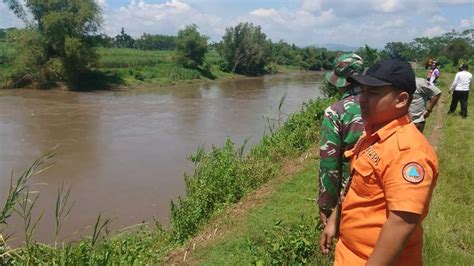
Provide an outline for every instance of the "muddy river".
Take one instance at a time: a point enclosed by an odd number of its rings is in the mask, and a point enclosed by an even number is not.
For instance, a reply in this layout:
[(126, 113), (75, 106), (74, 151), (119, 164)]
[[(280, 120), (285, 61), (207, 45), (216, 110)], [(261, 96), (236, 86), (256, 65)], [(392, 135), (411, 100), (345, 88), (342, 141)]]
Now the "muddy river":
[[(32, 190), (41, 192), (35, 211), (46, 210), (38, 227), (35, 240), (52, 243), (54, 236), (54, 210), (57, 187), (64, 183), (72, 187), (69, 202), (74, 202), (74, 206), (62, 230), (60, 239), (71, 240), (91, 233), (91, 228), (100, 212), (105, 216), (113, 219), (111, 229), (118, 229), (145, 221), (152, 221), (154, 216), (166, 225), (169, 219), (170, 201), (185, 193), (183, 173), (193, 173), (193, 164), (185, 158), (201, 146), (222, 145), (228, 137), (240, 144), (249, 136), (251, 145), (258, 143), (267, 126), (266, 117), (277, 118), (279, 100), (286, 95), (281, 113), (289, 113), (299, 110), (303, 102), (319, 97), (319, 86), (322, 75), (314, 72), (285, 75), (158, 88), (143, 88), (124, 91), (82, 93), (56, 90), (49, 91), (13, 90), (0, 92), (0, 189), (2, 205), (8, 189), (10, 174), (13, 169), (15, 178), (38, 157), (57, 145), (54, 167), (32, 179)], [(21, 222), (16, 216), (9, 220), (9, 231), (16, 231), (13, 242), (22, 241)]]

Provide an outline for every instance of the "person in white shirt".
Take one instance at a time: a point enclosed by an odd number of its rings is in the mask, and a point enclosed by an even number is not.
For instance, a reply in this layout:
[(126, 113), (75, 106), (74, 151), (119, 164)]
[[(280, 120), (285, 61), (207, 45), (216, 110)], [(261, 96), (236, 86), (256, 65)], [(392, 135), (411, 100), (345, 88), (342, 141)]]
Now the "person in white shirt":
[(467, 109), (469, 92), (472, 80), (472, 74), (468, 70), (468, 65), (464, 63), (461, 65), (460, 70), (455, 76), (454, 80), (449, 90), (449, 94), (453, 93), (450, 108), (448, 114), (452, 114), (456, 110), (458, 102), (462, 103), (461, 104), (461, 113), (460, 113), (463, 118), (467, 118)]

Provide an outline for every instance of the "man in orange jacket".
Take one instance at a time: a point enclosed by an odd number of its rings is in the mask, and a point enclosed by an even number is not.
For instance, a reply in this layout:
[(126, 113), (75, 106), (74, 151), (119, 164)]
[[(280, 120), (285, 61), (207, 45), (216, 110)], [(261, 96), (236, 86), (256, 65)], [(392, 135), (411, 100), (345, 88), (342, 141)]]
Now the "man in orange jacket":
[[(438, 174), (438, 162), (433, 148), (410, 120), (408, 110), (416, 86), (414, 72), (408, 63), (392, 59), (382, 61), (370, 68), (365, 75), (348, 77), (349, 82), (361, 85), (362, 89), (360, 100), (362, 118), (364, 122), (365, 131), (353, 149), (344, 154), (351, 159), (351, 178), (346, 189), (346, 194), (341, 197), (339, 238), (336, 245), (335, 258), (335, 265), (423, 265), (422, 255), (423, 233), (421, 223), (428, 213), (429, 204)], [(324, 253), (328, 253), (332, 246), (332, 240), (336, 233), (336, 215), (332, 214), (321, 238), (321, 248)]]

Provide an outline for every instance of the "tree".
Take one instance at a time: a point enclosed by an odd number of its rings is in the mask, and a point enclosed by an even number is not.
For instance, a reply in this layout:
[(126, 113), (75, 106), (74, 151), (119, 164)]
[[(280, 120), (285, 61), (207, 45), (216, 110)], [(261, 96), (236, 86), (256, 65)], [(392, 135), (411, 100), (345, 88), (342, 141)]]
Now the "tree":
[(372, 48), (366, 44), (355, 52), (359, 55), (363, 58), (364, 62), (364, 68), (368, 68), (370, 67), (376, 63), (381, 59), (377, 49), (373, 48)]
[(471, 45), (464, 39), (458, 38), (456, 38), (449, 43), (446, 48), (446, 54), (448, 58), (452, 60), (453, 64), (453, 65), (457, 66), (461, 58), (462, 59), (468, 59), (471, 53), (472, 49)]
[(276, 63), (280, 65), (295, 65), (295, 59), (298, 53), (294, 48), (293, 50), (293, 46), (282, 40), (281, 40), (277, 43), (271, 43), (271, 61)]
[(405, 60), (409, 60), (411, 58), (407, 58), (407, 54), (406, 53), (408, 50), (408, 45), (404, 43), (400, 42), (390, 42), (388, 43), (387, 43), (384, 50), (389, 57), (397, 59)]
[(197, 68), (203, 64), (205, 55), (208, 49), (207, 44), (208, 38), (200, 34), (196, 25), (190, 25), (179, 31), (176, 42), (177, 59), (177, 63), (190, 68)]
[(177, 37), (175, 36), (161, 35), (153, 35), (144, 33), (140, 38), (135, 40), (135, 48), (143, 50), (175, 50), (176, 48), (176, 41)]
[(58, 1), (54, 0), (26, 0), (24, 6), (20, 4), (18, 0), (3, 0), (17, 16), (25, 21), (27, 28), (16, 33), (15, 41), (17, 46), (18, 56), (16, 63), (20, 75), (27, 75), (42, 87), (53, 85), (56, 81), (63, 80), (71, 84), (76, 83), (81, 75), (88, 71), (97, 59), (92, 35), (98, 31), (102, 21), (100, 8), (95, 0)]
[(126, 33), (125, 32), (124, 28), (122, 27), (119, 35), (116, 35), (115, 40), (115, 46), (119, 48), (134, 48), (135, 41), (131, 36)]
[(322, 66), (322, 64), (319, 49), (313, 46), (310, 46), (303, 49), (302, 52), (303, 65), (301, 66), (305, 69), (310, 70), (321, 70)]
[(223, 58), (224, 58), (232, 72), (249, 75), (258, 75), (264, 73), (264, 67), (269, 62), (270, 56), (270, 46), (265, 34), (261, 30), (260, 26), (255, 26), (251, 23), (241, 23), (234, 27), (227, 28), (222, 40), (218, 47), (218, 51)]

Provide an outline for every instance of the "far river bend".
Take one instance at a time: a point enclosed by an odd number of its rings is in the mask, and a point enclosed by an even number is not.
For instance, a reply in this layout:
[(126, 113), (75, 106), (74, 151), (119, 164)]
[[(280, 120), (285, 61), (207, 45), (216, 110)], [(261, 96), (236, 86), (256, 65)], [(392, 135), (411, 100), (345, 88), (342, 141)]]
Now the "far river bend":
[[(203, 144), (208, 148), (212, 145), (222, 146), (226, 139), (230, 138), (239, 145), (250, 136), (249, 146), (259, 142), (266, 126), (265, 116), (276, 117), (278, 104), (283, 94), (287, 95), (282, 109), (285, 114), (300, 110), (302, 103), (320, 96), (319, 87), (323, 74), (318, 72), (301, 73), (269, 76), (264, 77), (168, 87), (144, 88), (115, 92), (97, 92), (83, 93), (55, 90), (47, 91), (25, 90), (0, 91), (0, 192), (2, 205), (7, 192), (11, 170), (15, 170), (15, 178), (40, 155), (59, 144), (56, 154), (54, 167), (33, 178), (33, 189), (42, 191), (36, 209), (46, 210), (37, 230), (35, 240), (52, 243), (54, 239), (54, 207), (57, 188), (64, 182), (72, 187), (70, 202), (76, 203), (62, 230), (61, 238), (67, 241), (91, 234), (91, 229), (86, 227), (94, 224), (100, 211), (105, 217), (114, 218), (110, 229), (114, 230), (145, 221), (152, 221), (155, 215), (164, 225), (169, 223), (170, 201), (185, 193), (183, 173), (193, 173), (193, 164), (185, 158)], [(22, 227), (17, 217), (11, 217), (8, 230), (15, 230), (16, 243), (23, 241)]]

